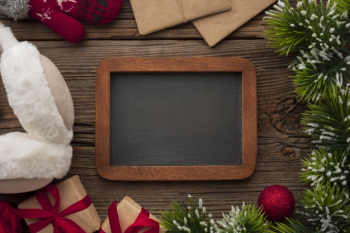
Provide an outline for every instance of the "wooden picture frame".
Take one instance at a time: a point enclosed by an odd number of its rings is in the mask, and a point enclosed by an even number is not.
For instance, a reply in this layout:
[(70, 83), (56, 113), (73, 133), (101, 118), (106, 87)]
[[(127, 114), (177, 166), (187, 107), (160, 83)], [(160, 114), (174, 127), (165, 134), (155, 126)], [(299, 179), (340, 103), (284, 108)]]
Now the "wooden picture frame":
[[(248, 177), (254, 172), (257, 155), (257, 103), (256, 74), (255, 69), (251, 62), (243, 58), (227, 57), (219, 57), (163, 58), (122, 58), (108, 58), (101, 63), (98, 69), (96, 83), (96, 168), (99, 175), (109, 180), (132, 181), (157, 181), (204, 180), (235, 180), (244, 179)], [(236, 166), (110, 166), (110, 74), (119, 72), (121, 73), (138, 72), (242, 72), (242, 165)]]

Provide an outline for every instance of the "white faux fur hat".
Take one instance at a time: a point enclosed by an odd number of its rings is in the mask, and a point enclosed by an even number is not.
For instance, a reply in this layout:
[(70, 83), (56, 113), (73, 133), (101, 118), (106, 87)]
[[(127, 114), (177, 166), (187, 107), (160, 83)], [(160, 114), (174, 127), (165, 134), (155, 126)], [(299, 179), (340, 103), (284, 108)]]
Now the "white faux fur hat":
[[(40, 54), (36, 47), (32, 44), (27, 42), (18, 42), (9, 28), (5, 27), (0, 22), (0, 46), (3, 50), (0, 65), (2, 80), (5, 87), (9, 103), (18, 119), (21, 124), (27, 133), (11, 133), (0, 136), (0, 180), (19, 179), (45, 179), (62, 178), (68, 171), (70, 167), (72, 155), (72, 147), (68, 144), (72, 141), (73, 133), (71, 127), (67, 127), (60, 113), (65, 110), (59, 111), (57, 101), (49, 87), (48, 80), (45, 74)], [(63, 82), (67, 91), (69, 94), (68, 98), (62, 98), (71, 101), (71, 97), (65, 82)], [(69, 102), (68, 104), (61, 104), (61, 106), (71, 106), (73, 109), (73, 104)]]

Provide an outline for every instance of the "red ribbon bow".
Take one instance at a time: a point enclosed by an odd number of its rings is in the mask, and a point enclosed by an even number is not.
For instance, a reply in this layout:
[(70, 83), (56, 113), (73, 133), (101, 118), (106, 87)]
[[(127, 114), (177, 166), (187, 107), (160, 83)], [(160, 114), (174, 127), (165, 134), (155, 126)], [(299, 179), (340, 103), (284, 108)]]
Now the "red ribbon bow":
[[(111, 229), (112, 233), (138, 233), (142, 228), (146, 227), (151, 228), (143, 233), (159, 233), (159, 224), (158, 222), (154, 220), (149, 218), (150, 214), (148, 211), (143, 208), (142, 208), (140, 213), (133, 224), (128, 227), (125, 231), (126, 232), (122, 232), (120, 225), (118, 213), (117, 208), (117, 202), (115, 201), (109, 206), (108, 211), (108, 215)], [(100, 229), (99, 233), (104, 233), (106, 232), (101, 229)]]
[[(87, 194), (81, 201), (78, 201), (59, 213), (58, 214), (58, 210), (60, 205), (60, 196), (58, 188), (54, 185), (51, 184), (37, 191), (36, 196), (37, 199), (42, 208), (43, 209), (19, 209), (18, 214), (19, 218), (37, 219), (41, 219), (41, 221), (29, 225), (29, 228), (32, 233), (35, 233), (45, 228), (51, 223), (54, 228), (54, 233), (86, 233), (80, 226), (73, 221), (65, 217), (67, 215), (79, 212), (88, 208), (92, 203), (90, 198)], [(56, 201), (53, 207), (50, 201), (47, 192), (50, 192)]]
[(0, 201), (0, 233), (20, 233), (21, 231), (21, 227), (20, 222), (15, 209), (11, 207), (11, 205), (5, 201)]

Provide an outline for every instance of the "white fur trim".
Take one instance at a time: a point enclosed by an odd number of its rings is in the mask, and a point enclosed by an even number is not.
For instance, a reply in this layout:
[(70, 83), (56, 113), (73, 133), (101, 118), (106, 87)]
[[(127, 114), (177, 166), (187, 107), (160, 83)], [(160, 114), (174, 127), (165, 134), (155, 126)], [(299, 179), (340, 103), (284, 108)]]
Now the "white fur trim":
[(5, 50), (14, 45), (18, 43), (17, 39), (16, 39), (12, 33), (10, 28), (6, 27), (1, 23), (0, 24), (0, 47), (4, 50)]
[(14, 20), (27, 18), (30, 6), (29, 5), (29, 0), (4, 0), (0, 1), (0, 12), (1, 12), (9, 16), (10, 17), (14, 18)]
[(0, 136), (0, 179), (11, 179), (24, 178), (29, 179), (36, 178), (40, 179), (61, 178), (67, 173), (70, 167), (72, 155), (72, 146), (61, 144), (55, 144), (39, 141), (31, 138), (28, 134), (16, 132)]
[[(1, 72), (2, 78), (7, 94), (10, 106), (12, 107), (22, 126), (32, 138), (44, 141), (49, 141), (53, 143), (64, 144), (69, 144), (73, 136), (73, 132), (67, 129), (58, 110), (44, 74), (40, 59), (40, 54), (35, 46), (25, 41), (26, 42), (17, 43), (5, 48), (1, 58)], [(4, 34), (0, 30), (0, 37), (7, 37), (10, 35)]]

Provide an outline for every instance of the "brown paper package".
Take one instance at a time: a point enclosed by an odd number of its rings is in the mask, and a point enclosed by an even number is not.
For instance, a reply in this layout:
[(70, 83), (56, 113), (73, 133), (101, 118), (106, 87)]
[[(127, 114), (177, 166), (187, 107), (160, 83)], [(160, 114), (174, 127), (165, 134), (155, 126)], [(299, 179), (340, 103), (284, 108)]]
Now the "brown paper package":
[(140, 34), (144, 35), (167, 28), (199, 18), (218, 13), (231, 9), (231, 0), (130, 0)]
[[(129, 197), (125, 197), (117, 206), (120, 225), (123, 233), (131, 224), (133, 224), (141, 211), (141, 206), (139, 205), (135, 202)], [(102, 229), (107, 233), (112, 233), (110, 227), (109, 218), (107, 218), (102, 225)], [(151, 213), (150, 218), (158, 222), (160, 221), (155, 217)], [(159, 233), (163, 233), (167, 231), (163, 229), (162, 229), (160, 225)], [(142, 233), (149, 229), (146, 228), (141, 230), (137, 233)]]
[[(59, 191), (60, 195), (60, 206), (58, 212), (60, 212), (68, 207), (73, 204), (83, 199), (87, 194), (78, 176), (74, 176), (70, 178), (63, 181), (56, 185)], [(65, 216), (73, 221), (79, 225), (84, 231), (88, 233), (92, 233), (99, 230), (101, 224), (101, 220), (93, 204), (91, 204), (88, 208), (84, 210), (77, 213)], [(18, 206), (20, 210), (21, 209), (42, 209), (35, 196), (33, 196), (26, 200)], [(53, 227), (51, 224), (38, 233), (53, 233)], [(28, 225), (39, 221), (38, 219), (24, 219)], [(54, 205), (55, 201), (51, 194), (48, 194), (51, 203)]]
[(210, 16), (192, 21), (195, 26), (200, 33), (208, 44), (211, 47), (215, 45), (230, 34), (254, 17), (269, 6), (277, 0), (230, 0), (232, 3), (232, 7), (229, 11), (211, 16)]

